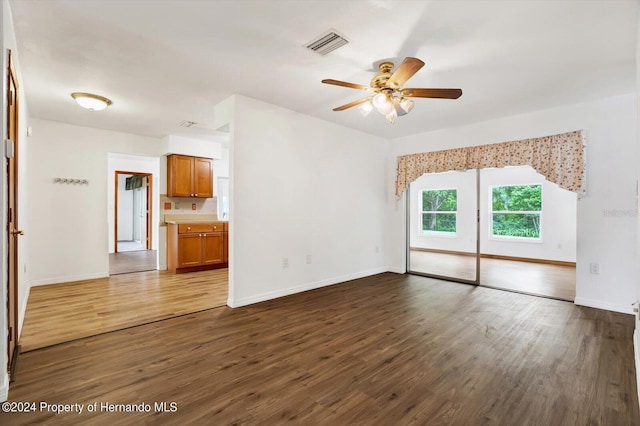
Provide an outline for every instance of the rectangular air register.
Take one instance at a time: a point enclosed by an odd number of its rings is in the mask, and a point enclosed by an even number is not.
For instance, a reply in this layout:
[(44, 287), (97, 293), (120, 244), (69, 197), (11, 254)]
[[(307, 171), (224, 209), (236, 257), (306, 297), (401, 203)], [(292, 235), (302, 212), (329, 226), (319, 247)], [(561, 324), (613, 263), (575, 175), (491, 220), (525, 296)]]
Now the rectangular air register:
[(312, 41), (306, 45), (307, 48), (323, 56), (347, 44), (348, 40), (334, 31), (332, 30), (313, 41)]

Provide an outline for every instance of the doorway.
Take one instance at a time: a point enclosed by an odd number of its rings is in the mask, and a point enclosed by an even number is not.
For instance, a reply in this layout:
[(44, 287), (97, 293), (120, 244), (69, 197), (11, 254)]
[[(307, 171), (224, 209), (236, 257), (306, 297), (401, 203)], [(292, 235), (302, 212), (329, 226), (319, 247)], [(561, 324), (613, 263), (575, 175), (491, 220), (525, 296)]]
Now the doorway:
[(153, 177), (151, 173), (117, 170), (113, 173), (115, 177), (114, 188), (114, 231), (113, 235), (114, 251), (110, 256), (110, 275), (155, 270), (157, 263), (157, 253), (152, 248), (153, 233), (152, 228), (152, 209)]
[(575, 280), (577, 198), (575, 193), (565, 190), (546, 180), (529, 166), (512, 167), (425, 174), (410, 185), (407, 194), (407, 270), (411, 273), (477, 285), (569, 301), (575, 300)]

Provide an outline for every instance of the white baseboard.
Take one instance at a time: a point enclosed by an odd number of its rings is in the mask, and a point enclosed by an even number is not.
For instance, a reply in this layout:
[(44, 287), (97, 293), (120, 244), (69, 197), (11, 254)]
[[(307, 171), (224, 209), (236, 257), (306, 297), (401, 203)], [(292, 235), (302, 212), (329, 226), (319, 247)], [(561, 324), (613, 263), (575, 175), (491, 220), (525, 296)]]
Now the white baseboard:
[(167, 270), (168, 268), (166, 264), (161, 264), (158, 266), (158, 270), (163, 271)]
[(101, 273), (90, 274), (82, 275), (78, 275), (59, 277), (50, 278), (32, 281), (31, 280), (30, 286), (37, 286), (55, 284), (86, 280), (100, 278), (104, 278), (109, 276), (109, 272), (103, 272)]
[(232, 300), (230, 297), (227, 302), (227, 305), (233, 308), (239, 307), (287, 296), (293, 294), (315, 289), (344, 282), (386, 272), (389, 270), (386, 267), (382, 267), (347, 275), (300, 285), (279, 290), (264, 293), (253, 296)]
[(574, 302), (577, 305), (591, 307), (611, 311), (623, 313), (628, 314), (633, 314), (633, 307), (631, 304), (627, 305), (624, 305), (596, 300), (580, 298), (576, 298)]
[(18, 336), (22, 335), (21, 334), (21, 331), (24, 324), (24, 319), (26, 314), (26, 310), (30, 293), (31, 286), (27, 287), (27, 291), (25, 296), (23, 305), (20, 311), (18, 320), (19, 324)]
[(387, 268), (388, 272), (390, 272), (400, 274), (405, 274), (406, 272), (406, 268), (389, 267), (388, 270)]
[(9, 377), (8, 372), (4, 371), (0, 374), (0, 402), (4, 402), (8, 400), (9, 384)]

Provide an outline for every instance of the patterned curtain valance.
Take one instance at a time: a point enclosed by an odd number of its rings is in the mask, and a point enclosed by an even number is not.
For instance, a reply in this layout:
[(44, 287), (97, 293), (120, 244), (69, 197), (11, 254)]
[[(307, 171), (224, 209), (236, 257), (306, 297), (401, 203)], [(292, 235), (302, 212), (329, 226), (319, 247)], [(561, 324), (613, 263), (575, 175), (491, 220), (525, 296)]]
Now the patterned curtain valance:
[(583, 196), (586, 192), (586, 158), (583, 131), (575, 131), (567, 133), (536, 138), (494, 144), (407, 155), (398, 157), (396, 188), (396, 196), (400, 196), (407, 188), (409, 184), (424, 174), (451, 171), (529, 165), (548, 180), (557, 184), (563, 188)]

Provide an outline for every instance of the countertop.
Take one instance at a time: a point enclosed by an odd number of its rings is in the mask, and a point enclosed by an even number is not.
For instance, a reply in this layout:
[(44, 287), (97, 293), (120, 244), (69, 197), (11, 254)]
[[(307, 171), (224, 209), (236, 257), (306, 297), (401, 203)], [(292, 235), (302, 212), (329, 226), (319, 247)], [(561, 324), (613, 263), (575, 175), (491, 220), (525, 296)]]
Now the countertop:
[(161, 225), (172, 224), (199, 223), (201, 224), (206, 223), (221, 223), (228, 222), (225, 220), (218, 220), (217, 215), (215, 214), (164, 214), (164, 221)]
[(194, 224), (203, 223), (225, 223), (229, 221), (218, 220), (192, 219), (180, 219), (178, 220), (168, 220), (163, 223), (168, 224), (185, 224), (196, 223)]

